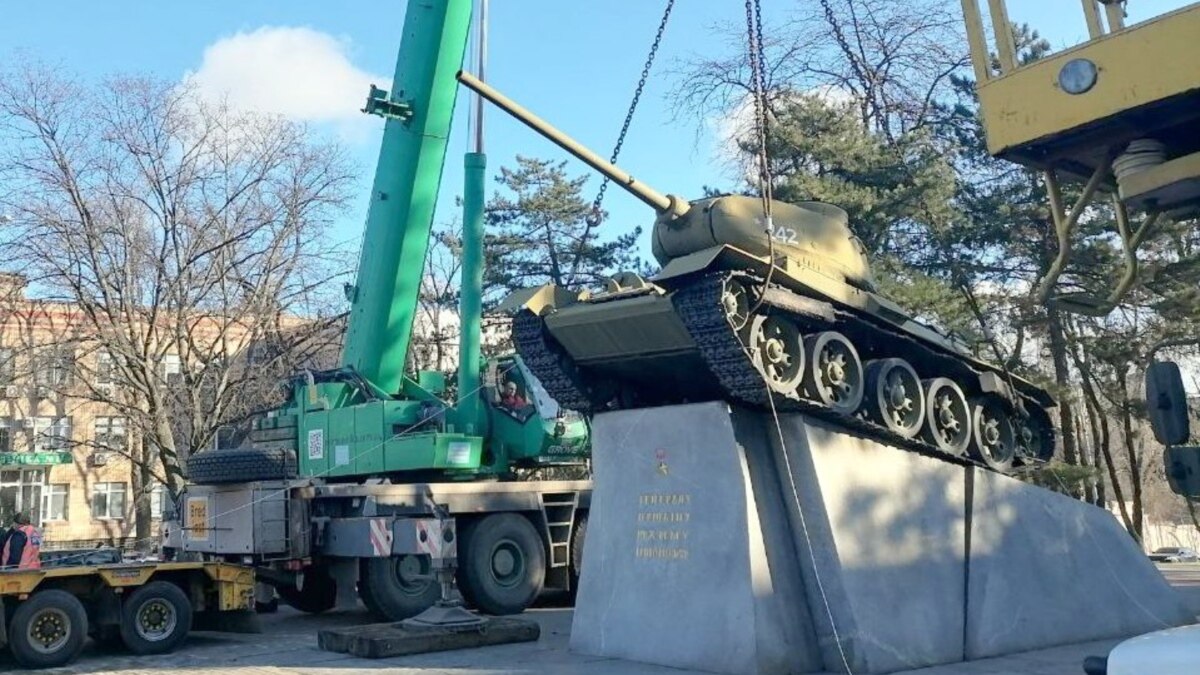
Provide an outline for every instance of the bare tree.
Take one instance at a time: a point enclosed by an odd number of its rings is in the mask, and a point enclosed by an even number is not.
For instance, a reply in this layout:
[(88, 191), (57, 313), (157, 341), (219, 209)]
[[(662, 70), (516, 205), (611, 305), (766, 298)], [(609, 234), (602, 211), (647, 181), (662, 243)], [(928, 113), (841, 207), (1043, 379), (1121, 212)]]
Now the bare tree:
[(461, 224), (456, 220), (433, 233), (427, 254), (415, 318), (412, 345), (409, 351), (410, 368), (414, 370), (436, 370), (447, 372), (454, 370), (459, 336), (459, 278), (461, 267)]
[(0, 229), (0, 269), (24, 274), (39, 302), (70, 307), (74, 356), (80, 372), (63, 394), (104, 403), (126, 419), (133, 442), (125, 453), (141, 471), (177, 492), (184, 480), (182, 460), (191, 452), (211, 446), (221, 428), (240, 423), (257, 410), (278, 400), (278, 379), (325, 352), (340, 338), (333, 310), (346, 260), (327, 235), (329, 223), (344, 207), (353, 176), (343, 151), (334, 143), (315, 140), (305, 127), (281, 118), (241, 112), (223, 104), (202, 101), (189, 87), (135, 77), (118, 77), (95, 87), (35, 65), (0, 74), (0, 212), (9, 216)]
[[(893, 140), (930, 122), (939, 98), (948, 93), (953, 75), (969, 63), (968, 51), (960, 33), (961, 20), (953, 6), (934, 0), (800, 0), (790, 20), (764, 37), (768, 95), (776, 101), (798, 92), (825, 93), (853, 100), (863, 127)], [(677, 112), (706, 119), (727, 114), (742, 104), (752, 91), (743, 28), (730, 26), (715, 29), (728, 45), (721, 56), (698, 56), (675, 70), (676, 81), (671, 96)]]

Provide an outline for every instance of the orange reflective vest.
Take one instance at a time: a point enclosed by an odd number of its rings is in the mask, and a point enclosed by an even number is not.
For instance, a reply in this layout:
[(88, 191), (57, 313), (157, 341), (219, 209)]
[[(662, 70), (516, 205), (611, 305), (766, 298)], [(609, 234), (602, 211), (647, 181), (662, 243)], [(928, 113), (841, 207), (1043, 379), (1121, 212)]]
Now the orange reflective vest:
[[(23, 525), (17, 528), (25, 537), (25, 544), (21, 551), (21, 556), (16, 569), (40, 569), (40, 546), (42, 542), (40, 533), (31, 525)], [(0, 565), (6, 565), (9, 558), (11, 542), (11, 536), (5, 543), (3, 549), (0, 553)]]

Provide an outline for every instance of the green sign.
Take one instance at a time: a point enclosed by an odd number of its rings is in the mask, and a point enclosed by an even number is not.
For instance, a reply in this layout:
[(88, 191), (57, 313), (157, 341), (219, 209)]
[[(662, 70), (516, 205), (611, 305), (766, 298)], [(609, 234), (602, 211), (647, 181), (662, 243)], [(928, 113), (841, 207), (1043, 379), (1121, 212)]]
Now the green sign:
[(46, 465), (69, 464), (73, 463), (73, 455), (69, 452), (0, 452), (0, 465)]

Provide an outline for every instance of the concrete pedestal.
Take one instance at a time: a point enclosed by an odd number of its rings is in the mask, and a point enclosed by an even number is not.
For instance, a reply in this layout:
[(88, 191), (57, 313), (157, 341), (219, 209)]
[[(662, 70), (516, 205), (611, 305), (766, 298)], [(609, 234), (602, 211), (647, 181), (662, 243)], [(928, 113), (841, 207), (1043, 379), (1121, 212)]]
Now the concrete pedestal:
[(901, 451), (798, 415), (781, 415), (778, 428), (770, 415), (708, 403), (597, 415), (594, 426), (595, 489), (571, 643), (576, 652), (727, 673), (880, 673), (996, 655), (1078, 641), (1125, 636), (1191, 621), (1182, 603), (1108, 512), (1009, 478)]
[(596, 477), (584, 554), (588, 571), (581, 576), (570, 645), (577, 652), (722, 673), (809, 672), (822, 669), (813, 627), (803, 600), (801, 576), (775, 475), (766, 471), (769, 450), (757, 419), (747, 413), (729, 414), (724, 407), (706, 404), (654, 410), (623, 411), (599, 416), (594, 427), (593, 465)]

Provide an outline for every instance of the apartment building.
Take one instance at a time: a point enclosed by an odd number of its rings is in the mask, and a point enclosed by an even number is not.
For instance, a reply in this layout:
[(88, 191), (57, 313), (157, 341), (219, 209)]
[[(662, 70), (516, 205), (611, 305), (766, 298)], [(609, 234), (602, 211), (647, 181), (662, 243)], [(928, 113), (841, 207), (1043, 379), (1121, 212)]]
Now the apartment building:
[[(47, 548), (92, 547), (100, 543), (130, 548), (135, 547), (135, 486), (144, 482), (135, 479), (129, 453), (137, 440), (125, 418), (91, 392), (108, 392), (119, 386), (114, 377), (110, 355), (83, 331), (86, 324), (71, 305), (27, 300), (22, 278), (0, 274), (0, 521), (6, 526), (15, 512), (27, 512), (44, 536)], [(150, 501), (152, 536), (156, 536), (162, 515), (165, 489), (152, 482), (144, 487)], [(165, 379), (181, 374), (180, 359), (167, 355), (159, 366)]]

